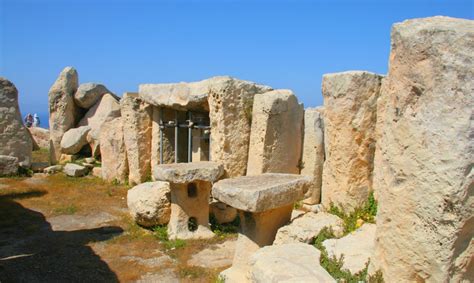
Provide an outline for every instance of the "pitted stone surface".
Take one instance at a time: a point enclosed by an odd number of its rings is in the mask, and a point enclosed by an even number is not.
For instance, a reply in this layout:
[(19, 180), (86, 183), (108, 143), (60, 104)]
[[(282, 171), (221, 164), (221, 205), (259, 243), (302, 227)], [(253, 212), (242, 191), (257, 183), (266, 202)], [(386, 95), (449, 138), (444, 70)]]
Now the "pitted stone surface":
[(164, 164), (156, 166), (154, 172), (153, 171), (155, 180), (167, 181), (171, 183), (190, 183), (196, 181), (201, 181), (214, 182), (218, 180), (222, 175), (224, 171), (222, 164), (215, 162), (204, 161), (202, 162), (182, 163), (168, 164)]
[(302, 199), (311, 181), (310, 177), (292, 174), (265, 173), (267, 174), (251, 176), (246, 176), (230, 179), (222, 180), (214, 184), (212, 192), (213, 197), (229, 205), (241, 210), (253, 212), (261, 212), (291, 204), (297, 200)]

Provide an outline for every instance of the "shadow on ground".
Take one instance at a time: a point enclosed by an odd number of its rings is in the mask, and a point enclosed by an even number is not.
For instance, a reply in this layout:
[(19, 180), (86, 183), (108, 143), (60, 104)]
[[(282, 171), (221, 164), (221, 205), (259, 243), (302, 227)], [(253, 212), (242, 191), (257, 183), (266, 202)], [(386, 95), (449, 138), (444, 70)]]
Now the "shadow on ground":
[(26, 208), (14, 200), (32, 197), (39, 197), (47, 193), (44, 191), (38, 190), (33, 192), (9, 194), (0, 196), (0, 282), (118, 282), (117, 276), (109, 267), (87, 244), (91, 242), (105, 241), (124, 232), (120, 227), (110, 226), (93, 229), (89, 229), (70, 231), (53, 231), (43, 214)]

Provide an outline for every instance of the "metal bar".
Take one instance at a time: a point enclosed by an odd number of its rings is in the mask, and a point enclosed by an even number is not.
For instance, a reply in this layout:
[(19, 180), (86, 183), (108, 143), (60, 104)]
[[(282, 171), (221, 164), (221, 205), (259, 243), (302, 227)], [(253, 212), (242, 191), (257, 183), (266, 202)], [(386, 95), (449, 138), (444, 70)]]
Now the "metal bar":
[(189, 125), (188, 130), (188, 163), (191, 162), (192, 162), (192, 114), (189, 110), (188, 113), (188, 121)]
[(175, 114), (175, 143), (174, 141), (175, 149), (175, 163), (178, 163), (178, 130), (179, 130), (178, 123), (178, 112), (176, 109)]
[(160, 149), (159, 147), (160, 153), (159, 151), (160, 164), (163, 164), (163, 132), (165, 128), (164, 129), (163, 122), (163, 108), (159, 108), (160, 114), (159, 121), (160, 139)]

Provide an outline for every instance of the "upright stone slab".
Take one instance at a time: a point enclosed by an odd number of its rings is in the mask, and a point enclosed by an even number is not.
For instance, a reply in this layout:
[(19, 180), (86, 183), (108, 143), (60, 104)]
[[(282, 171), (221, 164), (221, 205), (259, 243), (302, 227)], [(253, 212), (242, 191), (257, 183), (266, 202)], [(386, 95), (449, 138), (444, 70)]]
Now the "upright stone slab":
[(152, 123), (153, 110), (151, 105), (145, 103), (140, 100), (137, 93), (125, 93), (120, 101), (121, 109), (121, 116), (123, 121), (124, 133), (124, 140), (127, 153), (129, 172), (129, 183), (134, 184), (139, 184), (147, 180), (151, 175), (150, 167), (151, 157)]
[(253, 106), (252, 123), (250, 138), (250, 145), (248, 159), (247, 175), (257, 175), (263, 173), (286, 173), (299, 174), (302, 148), (302, 137), (303, 119), (304, 113), (303, 106), (299, 104), (295, 95), (289, 90), (276, 90), (256, 95)]
[(342, 207), (349, 212), (367, 200), (369, 193), (372, 189), (372, 177), (375, 142), (376, 104), (379, 95), (382, 76), (364, 71), (350, 71), (341, 73), (327, 74), (323, 76), (322, 89), (324, 100), (324, 117), (325, 159), (323, 172), (322, 189), (322, 203), (327, 209), (331, 202)]
[[(13, 83), (4, 78), (0, 77), (0, 155), (15, 157), (17, 158), (16, 162), (11, 162), (24, 167), (29, 167), (31, 163), (32, 141), (31, 137), (23, 123), (18, 104), (18, 92)], [(7, 166), (8, 160), (12, 160), (14, 159), (4, 158), (5, 169)]]
[[(31, 127), (26, 129), (29, 130), (29, 131), (33, 140), (33, 143), (37, 145), (37, 149), (44, 148), (48, 149), (49, 145), (50, 133), (48, 129), (43, 128), (39, 127)], [(33, 150), (35, 148), (34, 144), (33, 146)]]
[(474, 278), (474, 201), (473, 186), (474, 126), (473, 122), (474, 88), (474, 21), (444, 17), (409, 20), (392, 26), (390, 64), (388, 76), (384, 82), (377, 121), (378, 134), (374, 180), (374, 188), (378, 195), (379, 209), (377, 216), (376, 247), (376, 264), (383, 272), (385, 278), (396, 278), (398, 282), (418, 281), (435, 282), (468, 282)]
[(316, 108), (309, 108), (305, 110), (304, 117), (304, 136), (303, 145), (302, 162), (301, 175), (309, 176), (313, 178), (313, 181), (305, 196), (307, 196), (303, 203), (311, 205), (320, 203), (321, 195), (322, 178), (324, 159), (324, 132), (323, 111), (323, 107)]
[(74, 95), (78, 87), (78, 75), (76, 70), (71, 67), (66, 67), (61, 73), (49, 91), (49, 115), (50, 137), (50, 163), (55, 164), (59, 161), (61, 154), (61, 149), (60, 144), (64, 133), (75, 126), (80, 117), (81, 112), (74, 102)]
[(104, 123), (100, 133), (101, 155), (102, 173), (102, 178), (108, 181), (116, 181), (124, 183), (128, 176), (128, 165), (124, 139), (123, 122), (122, 118), (115, 118)]

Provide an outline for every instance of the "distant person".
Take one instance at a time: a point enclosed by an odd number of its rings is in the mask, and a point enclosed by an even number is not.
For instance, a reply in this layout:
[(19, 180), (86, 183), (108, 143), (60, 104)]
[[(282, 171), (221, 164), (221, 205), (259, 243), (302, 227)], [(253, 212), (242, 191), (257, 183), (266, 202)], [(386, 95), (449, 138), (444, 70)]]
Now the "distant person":
[(25, 116), (24, 120), (25, 124), (28, 128), (32, 126), (33, 122), (33, 115), (32, 117), (31, 113), (29, 113)]
[(40, 120), (36, 112), (33, 117), (33, 127), (39, 127), (40, 125)]

